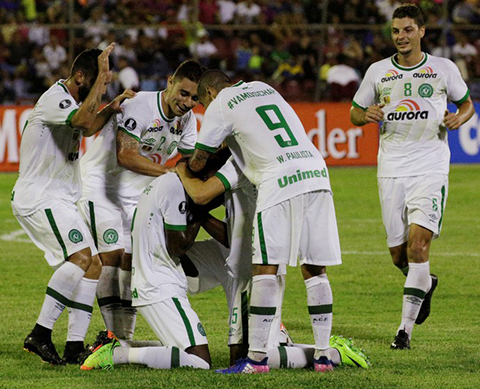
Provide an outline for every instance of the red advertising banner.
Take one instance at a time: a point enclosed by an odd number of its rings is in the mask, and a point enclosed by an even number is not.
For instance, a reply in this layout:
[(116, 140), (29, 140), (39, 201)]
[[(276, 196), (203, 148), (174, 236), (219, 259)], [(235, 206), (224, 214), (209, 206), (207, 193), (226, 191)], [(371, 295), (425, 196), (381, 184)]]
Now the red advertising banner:
[[(374, 125), (365, 126), (360, 128), (352, 125), (349, 120), (350, 103), (292, 103), (293, 107), (299, 116), (309, 137), (319, 150), (325, 159), (328, 166), (351, 166), (376, 165), (376, 157), (379, 143), (378, 134), (378, 126)], [(33, 106), (0, 106), (0, 171), (9, 172), (18, 171), (19, 162), (21, 133)], [(195, 111), (200, 127), (204, 112), (202, 107), (198, 106)], [(94, 137), (83, 139), (81, 152), (85, 151), (94, 139)]]

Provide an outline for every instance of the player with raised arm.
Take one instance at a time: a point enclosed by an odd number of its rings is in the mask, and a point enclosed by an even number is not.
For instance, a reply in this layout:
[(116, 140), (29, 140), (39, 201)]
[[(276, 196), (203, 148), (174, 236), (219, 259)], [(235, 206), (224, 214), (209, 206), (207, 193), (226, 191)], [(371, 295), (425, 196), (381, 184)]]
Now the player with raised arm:
[(111, 330), (121, 339), (131, 340), (134, 331), (136, 312), (131, 306), (131, 247), (130, 228), (134, 209), (143, 190), (155, 177), (165, 174), (170, 169), (164, 164), (175, 155), (177, 150), (183, 155), (190, 155), (193, 151), (197, 135), (196, 119), (192, 109), (198, 104), (197, 83), (204, 70), (199, 63), (190, 60), (182, 63), (168, 80), (167, 89), (159, 92), (140, 92), (132, 99), (123, 103), (123, 113), (112, 118), (106, 125), (80, 162), (82, 177), (82, 198), (78, 206), (91, 230), (103, 265), (97, 296), (99, 304), (107, 329)]
[[(430, 314), (431, 299), (439, 279), (430, 273), (429, 252), (431, 241), (440, 235), (448, 192), (448, 178), (450, 155), (447, 133), (448, 129), (456, 130), (473, 115), (474, 110), (467, 86), (454, 63), (447, 59), (432, 56), (421, 51), (421, 40), (425, 33), (425, 23), (420, 9), (415, 4), (404, 4), (395, 10), (392, 18), (391, 35), (398, 54), (371, 65), (352, 102), (351, 120), (354, 125), (383, 122), (380, 132), (380, 146), (378, 156), (378, 183), (383, 222), (386, 230), (388, 247), (394, 264), (407, 276), (404, 287), (402, 319), (391, 347), (395, 349), (409, 349), (414, 324), (422, 324)], [(447, 111), (447, 97), (455, 103), (459, 109), (455, 113)]]
[[(20, 172), (12, 194), (12, 207), (14, 215), (32, 240), (44, 253), (48, 264), (55, 270), (48, 284), (45, 299), (35, 327), (25, 340), (23, 349), (37, 354), (46, 362), (53, 364), (76, 363), (80, 353), (84, 351), (83, 343), (90, 321), (93, 303), (101, 267), (91, 235), (76, 207), (81, 192), (78, 162), (80, 143), (83, 136), (92, 136), (101, 129), (113, 113), (121, 111), (120, 104), (125, 98), (134, 96), (132, 91), (126, 91), (99, 112), (101, 99), (112, 76), (109, 63), (109, 55), (115, 46), (113, 42), (103, 51), (95, 49), (83, 51), (74, 59), (69, 78), (57, 82), (40, 97), (28, 119), (22, 134), (20, 153)], [(51, 340), (51, 333), (55, 323), (66, 306), (69, 312), (69, 324), (64, 359), (60, 358)]]
[(276, 277), (279, 265), (295, 265), (299, 257), (307, 292), (307, 300), (315, 341), (315, 369), (320, 372), (334, 369), (329, 343), (332, 323), (332, 293), (324, 267), (341, 263), (340, 248), (332, 195), (326, 165), (320, 154), (308, 138), (298, 117), (290, 105), (270, 86), (262, 82), (238, 83), (234, 85), (222, 71), (211, 70), (204, 73), (199, 84), (199, 99), (207, 108), (194, 154), (188, 162), (193, 171), (200, 171), (209, 157), (225, 139), (235, 161), (248, 179), (256, 186), (258, 193), (254, 223), (254, 239), (252, 291), (250, 305), (249, 348), (248, 356), (223, 373), (259, 373), (268, 372), (267, 347), (271, 324), (278, 305), (278, 285)]

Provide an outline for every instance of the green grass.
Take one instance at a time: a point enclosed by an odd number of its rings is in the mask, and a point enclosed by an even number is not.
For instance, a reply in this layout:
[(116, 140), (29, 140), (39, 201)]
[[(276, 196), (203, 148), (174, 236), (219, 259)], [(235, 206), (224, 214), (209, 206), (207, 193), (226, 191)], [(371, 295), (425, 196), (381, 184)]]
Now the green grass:
[[(22, 351), (22, 341), (34, 324), (43, 300), (44, 290), (51, 274), (41, 252), (23, 235), (17, 236), (14, 241), (0, 240), (0, 261), (2, 272), (0, 282), (2, 315), (0, 321), (0, 388), (158, 388), (162, 387), (179, 388), (271, 387), (382, 388), (478, 388), (480, 381), (480, 252), (479, 248), (480, 224), (480, 207), (478, 203), (480, 166), (453, 166), (450, 176), (450, 190), (441, 239), (433, 243), (431, 251), (431, 267), (440, 280), (433, 302), (432, 315), (423, 325), (414, 329), (411, 351), (390, 350), (389, 346), (400, 320), (404, 276), (390, 263), (380, 213), (374, 168), (330, 168), (342, 248), (344, 265), (328, 270), (334, 294), (334, 318), (333, 333), (349, 336), (371, 356), (372, 366), (368, 371), (351, 368), (338, 369), (331, 374), (319, 375), (311, 371), (274, 371), (264, 376), (221, 376), (209, 371), (182, 369), (171, 371), (157, 371), (135, 366), (123, 366), (111, 371), (82, 372), (75, 366), (53, 367), (40, 363), (39, 358)], [(191, 298), (192, 304), (198, 313), (208, 334), (214, 369), (228, 365), (226, 300), (219, 288)], [(311, 343), (313, 339), (306, 308), (304, 287), (298, 269), (289, 268), (284, 306), (283, 320), (294, 340), (303, 343)], [(0, 236), (21, 230), (11, 212), (9, 201), (16, 175), (3, 173), (0, 177)], [(54, 341), (62, 353), (67, 327), (66, 315), (62, 315), (54, 330)], [(95, 309), (87, 340), (91, 342), (97, 332), (103, 328), (99, 310)], [(151, 339), (155, 336), (140, 316), (136, 332), (137, 339)]]

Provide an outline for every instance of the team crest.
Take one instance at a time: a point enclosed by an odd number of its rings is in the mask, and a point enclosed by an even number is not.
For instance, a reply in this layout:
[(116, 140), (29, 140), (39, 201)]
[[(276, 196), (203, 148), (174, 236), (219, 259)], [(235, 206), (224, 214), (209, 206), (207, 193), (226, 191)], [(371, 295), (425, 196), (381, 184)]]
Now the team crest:
[(125, 128), (130, 131), (136, 130), (135, 129), (137, 125), (136, 121), (132, 118), (128, 118), (125, 122)]
[(181, 214), (185, 214), (187, 210), (187, 205), (186, 201), (182, 201), (179, 205), (179, 211)]
[(59, 107), (62, 109), (66, 109), (71, 106), (72, 102), (70, 100), (66, 99), (64, 100), (63, 100), (59, 103)]
[(75, 244), (83, 241), (83, 237), (81, 233), (81, 232), (76, 229), (72, 229), (69, 233), (69, 235), (68, 236), (70, 241)]
[(112, 244), (117, 243), (118, 239), (118, 233), (113, 229), (108, 229), (104, 232), (103, 237), (104, 241), (108, 244)]
[(204, 336), (206, 336), (206, 333), (202, 324), (200, 322), (197, 324), (197, 328), (200, 334)]
[(432, 86), (429, 84), (423, 84), (418, 88), (418, 92), (420, 96), (424, 98), (428, 98), (432, 96), (434, 91)]

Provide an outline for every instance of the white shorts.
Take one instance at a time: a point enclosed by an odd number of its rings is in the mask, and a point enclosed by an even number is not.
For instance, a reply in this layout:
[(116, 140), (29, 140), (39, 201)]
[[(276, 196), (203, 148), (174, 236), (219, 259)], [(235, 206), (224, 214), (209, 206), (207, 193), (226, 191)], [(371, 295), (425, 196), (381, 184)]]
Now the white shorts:
[(330, 266), (342, 264), (338, 231), (332, 194), (330, 191), (315, 191), (296, 196), (257, 213), (254, 223), (253, 252), (253, 264), (268, 265), (290, 264), (290, 266), (296, 266), (298, 258), (301, 265), (306, 264), (320, 266)]
[(409, 225), (413, 223), (421, 226), (433, 232), (433, 238), (436, 239), (440, 234), (446, 202), (448, 195), (448, 175), (444, 174), (431, 174), (422, 176), (389, 178), (378, 178), (378, 184), (383, 223), (386, 231), (388, 247), (396, 247), (408, 241)]
[(179, 296), (167, 299), (163, 301), (147, 305), (137, 307), (138, 311), (140, 312), (164, 346), (177, 347), (183, 351), (191, 347), (201, 345), (208, 344), (205, 331), (196, 313), (192, 308), (189, 302), (188, 298)]
[(63, 201), (55, 200), (49, 208), (44, 208), (37, 211), (31, 215), (25, 216), (16, 215), (17, 220), (37, 247), (44, 251), (46, 259), (49, 265), (55, 268), (62, 264), (71, 255), (88, 247), (91, 249), (92, 256), (98, 254), (93, 239), (87, 226), (81, 216), (76, 206)]
[(78, 207), (85, 221), (89, 227), (99, 252), (104, 253), (124, 248), (126, 253), (131, 253), (131, 224), (136, 204), (128, 202), (121, 203), (120, 206), (107, 199), (95, 198), (97, 199), (86, 199), (82, 198), (78, 203)]

